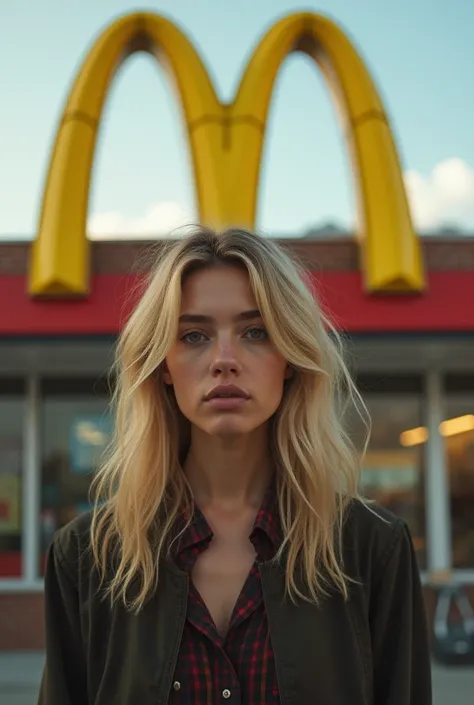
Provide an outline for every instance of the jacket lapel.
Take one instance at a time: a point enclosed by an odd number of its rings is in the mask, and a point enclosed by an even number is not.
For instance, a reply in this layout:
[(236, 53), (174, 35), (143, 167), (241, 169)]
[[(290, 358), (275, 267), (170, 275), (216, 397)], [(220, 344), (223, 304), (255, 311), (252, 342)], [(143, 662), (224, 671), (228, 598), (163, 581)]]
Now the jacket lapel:
[[(104, 601), (93, 600), (96, 613), (91, 619), (95, 629), (89, 635), (89, 660), (92, 665), (90, 689), (97, 694), (94, 701), (97, 705), (128, 705), (133, 702), (142, 705), (167, 705), (175, 666), (185, 621), (188, 589), (187, 576), (173, 566), (162, 565), (156, 593), (150, 597), (138, 614), (133, 613), (120, 604), (114, 606), (112, 613), (104, 609)], [(135, 581), (129, 588), (129, 600), (136, 596), (139, 584)]]
[(163, 572), (163, 580), (161, 584), (162, 593), (158, 597), (157, 602), (159, 606), (155, 624), (157, 632), (158, 655), (156, 688), (157, 694), (156, 705), (167, 705), (180, 646), (186, 617), (188, 593), (189, 591), (188, 576), (176, 567), (172, 562), (168, 562)]
[(345, 602), (341, 595), (335, 594), (322, 601), (319, 607), (301, 600), (294, 603), (285, 596), (283, 568), (271, 563), (260, 565), (260, 571), (267, 614), (276, 664), (282, 705), (366, 705), (371, 702), (369, 678), (367, 645), (362, 637), (354, 619), (352, 601)]

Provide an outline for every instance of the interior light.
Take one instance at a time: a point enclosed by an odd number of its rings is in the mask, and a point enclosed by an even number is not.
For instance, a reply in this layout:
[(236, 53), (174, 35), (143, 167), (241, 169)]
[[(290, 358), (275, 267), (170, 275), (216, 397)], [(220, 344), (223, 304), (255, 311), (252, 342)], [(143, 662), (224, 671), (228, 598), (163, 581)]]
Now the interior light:
[[(445, 437), (452, 436), (471, 431), (474, 431), (474, 414), (468, 414), (443, 421), (439, 427), (440, 433)], [(429, 434), (427, 427), (417, 427), (405, 431), (400, 434), (400, 444), (405, 447), (411, 447), (425, 443), (428, 440)]]

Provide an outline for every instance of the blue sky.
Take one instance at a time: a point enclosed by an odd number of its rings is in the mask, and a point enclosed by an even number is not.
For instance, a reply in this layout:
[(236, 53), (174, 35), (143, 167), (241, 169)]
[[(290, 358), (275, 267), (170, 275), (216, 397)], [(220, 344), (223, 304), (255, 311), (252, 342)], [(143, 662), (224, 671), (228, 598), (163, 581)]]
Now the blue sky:
[[(250, 50), (268, 26), (283, 14), (304, 8), (330, 15), (344, 27), (360, 49), (378, 85), (393, 124), (402, 159), (415, 220), (421, 230), (454, 223), (474, 234), (474, 41), (474, 3), (461, 0), (323, 0), (302, 4), (288, 0), (143, 0), (138, 7), (127, 0), (18, 0), (4, 5), (0, 14), (0, 81), (2, 96), (0, 143), (0, 237), (35, 236), (44, 179), (54, 135), (67, 92), (83, 55), (101, 29), (117, 16), (138, 9), (151, 9), (175, 19), (193, 40), (214, 79), (221, 98), (230, 99)], [(93, 176), (90, 207), (91, 229), (107, 236), (132, 231), (142, 234), (197, 218), (189, 159), (178, 107), (162, 73), (149, 56), (135, 55), (122, 68), (112, 87), (102, 123)], [(328, 221), (350, 226), (354, 217), (354, 199), (347, 154), (328, 93), (319, 72), (305, 57), (295, 56), (286, 61), (277, 82), (265, 148), (257, 226), (266, 232), (296, 234)]]

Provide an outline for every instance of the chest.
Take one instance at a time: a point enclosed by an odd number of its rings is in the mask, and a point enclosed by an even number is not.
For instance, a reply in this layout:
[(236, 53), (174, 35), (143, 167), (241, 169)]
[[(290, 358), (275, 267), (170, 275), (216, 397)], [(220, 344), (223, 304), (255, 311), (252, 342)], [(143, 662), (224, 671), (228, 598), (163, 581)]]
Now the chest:
[(191, 572), (191, 577), (194, 585), (206, 606), (221, 637), (225, 637), (228, 630), (232, 615), (240, 594), (243, 589), (256, 558), (256, 552), (250, 541), (228, 537), (213, 539), (208, 549), (199, 555)]

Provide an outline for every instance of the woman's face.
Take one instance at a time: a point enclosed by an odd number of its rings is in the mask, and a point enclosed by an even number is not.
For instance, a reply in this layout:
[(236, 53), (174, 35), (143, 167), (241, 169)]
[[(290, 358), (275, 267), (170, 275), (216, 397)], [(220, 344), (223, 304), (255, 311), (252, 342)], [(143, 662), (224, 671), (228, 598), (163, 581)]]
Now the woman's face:
[(244, 269), (231, 266), (220, 266), (194, 272), (187, 277), (183, 286), (178, 338), (166, 358), (164, 370), (164, 382), (173, 386), (178, 406), (185, 417), (194, 425), (209, 435), (230, 435), (247, 434), (266, 423), (278, 408), (282, 397), (284, 380), (290, 376), (290, 370), (285, 360), (277, 351), (269, 339), (250, 286), (248, 275)]

